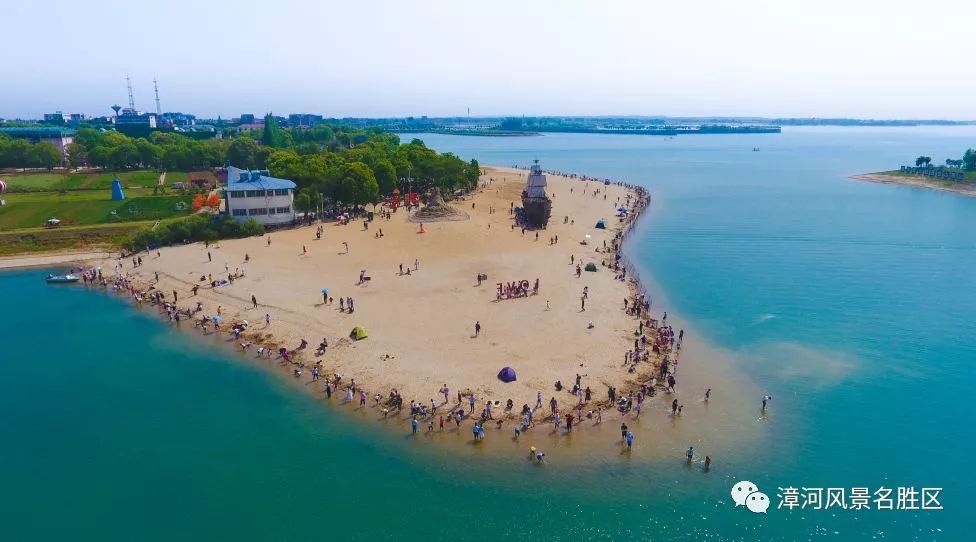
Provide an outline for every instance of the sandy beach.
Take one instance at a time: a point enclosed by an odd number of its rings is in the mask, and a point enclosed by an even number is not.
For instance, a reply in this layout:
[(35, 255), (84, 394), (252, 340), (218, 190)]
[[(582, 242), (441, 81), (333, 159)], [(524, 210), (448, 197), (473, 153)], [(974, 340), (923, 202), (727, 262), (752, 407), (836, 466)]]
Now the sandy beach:
[[(629, 223), (617, 217), (616, 209), (637, 195), (628, 187), (549, 174), (549, 192), (553, 201), (552, 219), (547, 230), (521, 232), (508, 210), (519, 203), (525, 171), (489, 167), (477, 192), (451, 204), (469, 214), (468, 220), (425, 223), (423, 229), (401, 209), (388, 220), (376, 218), (366, 230), (362, 220), (325, 224), (321, 240), (316, 235), (318, 224), (204, 246), (199, 243), (140, 253), (143, 265), (133, 268), (130, 257), (122, 260), (122, 272), (138, 290), (153, 286), (181, 309), (203, 304), (194, 318), (222, 313), (222, 333), (204, 333), (187, 320), (179, 324), (189, 333), (211, 337), (241, 352), (240, 342), (253, 343), (244, 354), (253, 359), (259, 346), (289, 349), (294, 363), (284, 362), (277, 354), (265, 364), (280, 365), (282, 374), (291, 374), (301, 363), (302, 375), (289, 380), (322, 397), (325, 378), (337, 373), (343, 377), (332, 401), (342, 401), (353, 379), (358, 389), (351, 403), (358, 406), (360, 389), (367, 395), (366, 408), (354, 408), (359, 415), (387, 422), (409, 424), (409, 401), (436, 406), (439, 415), (456, 406), (458, 391), (465, 393), (461, 404), (469, 411), (469, 394), (476, 396), (476, 415), (487, 401), (498, 402), (485, 429), (513, 431), (523, 404), (535, 408), (539, 392), (544, 397), (532, 420), (546, 426), (546, 436), (562, 443), (548, 418), (553, 397), (564, 417), (578, 402), (570, 392), (577, 375), (593, 397), (581, 411), (603, 410), (603, 425), (588, 417), (581, 425), (603, 445), (583, 447), (579, 436), (575, 448), (602, 455), (607, 445), (619, 450), (621, 420), (639, 435), (653, 435), (653, 447), (646, 441), (641, 453), (670, 455), (692, 443), (707, 442), (727, 454), (752, 438), (755, 430), (740, 426), (752, 416), (750, 406), (759, 391), (733, 373), (725, 355), (699, 343), (679, 353), (678, 392), (671, 394), (657, 371), (662, 355), (653, 353), (629, 372), (625, 361), (640, 321), (624, 310), (625, 298), (632, 304), (637, 284), (630, 272), (623, 281), (612, 268), (614, 236)], [(621, 414), (607, 404), (609, 386), (617, 388), (617, 398), (643, 385), (654, 388), (656, 395), (645, 400), (642, 420), (632, 411)], [(531, 289), (538, 278), (538, 294), (498, 300), (498, 283), (527, 281)], [(723, 408), (710, 412), (701, 394), (719, 382), (728, 393)], [(380, 415), (393, 388), (403, 396), (403, 412)], [(86, 261), (111, 277), (120, 261), (113, 257)], [(243, 319), (251, 323), (240, 339), (234, 339), (226, 330)], [(496, 375), (507, 365), (517, 372), (517, 381), (504, 384)], [(211, 288), (210, 281), (238, 272), (244, 273), (231, 284)], [(340, 297), (354, 299), (355, 312), (340, 311)], [(471, 417), (456, 429), (448, 416), (449, 429), (470, 434)], [(352, 341), (350, 331), (360, 325), (369, 337)], [(597, 271), (576, 273), (579, 264), (595, 263)], [(670, 414), (675, 398), (686, 411), (677, 417)], [(681, 416), (709, 416), (682, 427)], [(311, 369), (318, 361), (321, 380), (311, 383)], [(330, 345), (321, 356), (315, 350), (324, 337)], [(322, 289), (327, 289), (334, 302), (323, 304)], [(487, 447), (509, 448), (505, 438)], [(607, 230), (594, 227), (599, 219), (606, 219)], [(308, 348), (297, 349), (304, 338)], [(506, 413), (508, 399), (515, 407)], [(440, 390), (447, 385), (447, 401)], [(662, 317), (652, 306), (652, 317)], [(371, 280), (360, 283), (361, 273)]]
[(15, 256), (0, 258), (0, 269), (7, 269), (50, 266), (95, 260), (97, 259), (117, 257), (119, 252), (104, 251), (90, 252), (58, 252), (51, 254), (46, 254)]
[(863, 174), (852, 175), (850, 178), (855, 180), (887, 184), (898, 184), (932, 189), (954, 193), (972, 197), (976, 195), (976, 185), (965, 182), (958, 182), (936, 179), (918, 175), (894, 175), (883, 173), (867, 173)]

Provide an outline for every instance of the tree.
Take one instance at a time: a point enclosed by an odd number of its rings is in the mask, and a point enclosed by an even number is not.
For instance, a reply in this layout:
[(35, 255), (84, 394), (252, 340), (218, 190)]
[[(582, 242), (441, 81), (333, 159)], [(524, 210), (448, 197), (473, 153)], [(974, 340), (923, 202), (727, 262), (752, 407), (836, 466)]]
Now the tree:
[(376, 161), (372, 168), (376, 180), (378, 185), (378, 190), (380, 194), (385, 195), (391, 194), (397, 186), (397, 179), (396, 170), (390, 160), (385, 157)]
[(233, 140), (227, 149), (226, 158), (229, 164), (240, 168), (249, 169), (254, 169), (258, 168), (258, 155), (260, 146), (257, 141), (248, 136), (242, 136)]
[(966, 170), (976, 170), (976, 150), (972, 149), (968, 149), (965, 153), (962, 159)]
[(160, 166), (162, 158), (162, 149), (157, 145), (150, 142), (144, 138), (135, 139), (135, 146), (138, 152), (139, 158), (139, 162), (145, 167), (152, 167), (157, 168)]
[(332, 188), (332, 198), (337, 201), (348, 204), (360, 205), (375, 201), (378, 197), (379, 187), (373, 172), (366, 164), (359, 162), (342, 164)]
[(50, 169), (61, 164), (63, 159), (61, 151), (51, 143), (42, 142), (31, 145), (29, 160), (33, 167), (42, 167)]
[(109, 159), (111, 166), (115, 169), (128, 169), (136, 166), (140, 161), (140, 156), (139, 151), (135, 144), (130, 142), (126, 142), (113, 148), (110, 154)]
[(72, 167), (77, 168), (87, 164), (88, 156), (87, 150), (83, 145), (76, 142), (69, 144), (67, 148), (69, 165)]
[(272, 114), (268, 113), (265, 117), (264, 127), (262, 137), (262, 143), (267, 146), (273, 148), (278, 148), (282, 147), (282, 138), (281, 131), (276, 120)]
[(920, 167), (924, 165), (926, 162), (926, 157), (924, 156), (918, 156), (915, 162), (916, 166), (916, 167)]

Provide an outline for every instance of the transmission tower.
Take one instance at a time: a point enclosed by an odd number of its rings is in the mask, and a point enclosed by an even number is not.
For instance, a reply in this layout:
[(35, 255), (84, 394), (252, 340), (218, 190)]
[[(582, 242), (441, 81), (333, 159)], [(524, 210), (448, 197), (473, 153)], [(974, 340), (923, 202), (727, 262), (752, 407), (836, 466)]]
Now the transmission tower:
[(131, 82), (129, 75), (126, 76), (128, 93), (129, 109), (135, 110), (134, 98), (133, 93)]
[(155, 77), (153, 81), (154, 84), (155, 100), (157, 116), (161, 116), (162, 113), (160, 103), (158, 88), (158, 83)]

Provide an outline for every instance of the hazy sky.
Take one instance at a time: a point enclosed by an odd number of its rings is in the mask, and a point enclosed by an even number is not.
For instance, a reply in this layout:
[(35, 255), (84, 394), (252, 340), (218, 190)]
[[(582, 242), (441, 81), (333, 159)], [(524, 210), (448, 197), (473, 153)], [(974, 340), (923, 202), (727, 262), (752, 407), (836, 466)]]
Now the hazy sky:
[(132, 76), (137, 109), (153, 110), (152, 78), (158, 77), (163, 110), (230, 117), (245, 113), (315, 112), (328, 116), (464, 115), (469, 106), (473, 115), (654, 114), (673, 115), (842, 116), (884, 118), (976, 118), (976, 0), (646, 0), (642, 1), (510, 0), (358, 0), (50, 0), (42, 2), (0, 0), (3, 51), (0, 56), (0, 117), (36, 116), (55, 110), (104, 115), (113, 103), (126, 104), (125, 74)]

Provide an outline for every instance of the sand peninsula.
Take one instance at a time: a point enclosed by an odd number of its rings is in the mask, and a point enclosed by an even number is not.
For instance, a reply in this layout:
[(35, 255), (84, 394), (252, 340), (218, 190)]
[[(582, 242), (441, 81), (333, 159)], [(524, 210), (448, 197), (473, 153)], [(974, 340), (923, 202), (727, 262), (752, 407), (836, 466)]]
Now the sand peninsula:
[(976, 196), (976, 183), (969, 181), (953, 181), (903, 173), (899, 171), (890, 171), (886, 172), (866, 173), (849, 176), (851, 179), (886, 184), (897, 184), (950, 192), (967, 196)]
[[(653, 306), (622, 253), (622, 243), (651, 198), (643, 189), (575, 175), (547, 174), (553, 212), (547, 230), (521, 230), (510, 210), (519, 203), (527, 172), (511, 168), (485, 168), (478, 189), (436, 213), (400, 210), (365, 224), (365, 218), (278, 230), (259, 237), (168, 247), (119, 258), (87, 260), (88, 269), (101, 268), (108, 288), (147, 308), (151, 306), (186, 332), (219, 341), (268, 366), (327, 402), (349, 404), (349, 411), (409, 432), (416, 416), (419, 434), (431, 430), (438, 438), (511, 451), (512, 434), (529, 416), (536, 444), (574, 448), (567, 434), (590, 433), (602, 444), (592, 447), (576, 444), (598, 455), (625, 446), (621, 424), (626, 424), (654, 455), (682, 455), (689, 444), (708, 443), (714, 452), (733, 453), (755, 437), (753, 406), (759, 390), (733, 372), (726, 356), (700, 343), (681, 345), (683, 330)], [(447, 439), (450, 433), (472, 436), (473, 425), (487, 414), (491, 417), (480, 424), (488, 433), (503, 431), (503, 439)], [(709, 412), (704, 390), (720, 382), (724, 390), (723, 407)], [(503, 367), (513, 367), (518, 379), (505, 383), (498, 377)], [(220, 330), (199, 324), (220, 313)], [(231, 327), (247, 320), (248, 327), (235, 337)], [(528, 295), (505, 295), (521, 284)], [(678, 377), (677, 386), (684, 394), (669, 388), (670, 376)], [(421, 221), (421, 217), (444, 215), (443, 221)], [(358, 326), (368, 335), (357, 340), (353, 332)], [(682, 412), (698, 419), (683, 425)], [(559, 428), (551, 407), (556, 400)], [(575, 433), (566, 424), (571, 414)]]

